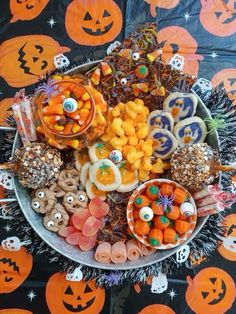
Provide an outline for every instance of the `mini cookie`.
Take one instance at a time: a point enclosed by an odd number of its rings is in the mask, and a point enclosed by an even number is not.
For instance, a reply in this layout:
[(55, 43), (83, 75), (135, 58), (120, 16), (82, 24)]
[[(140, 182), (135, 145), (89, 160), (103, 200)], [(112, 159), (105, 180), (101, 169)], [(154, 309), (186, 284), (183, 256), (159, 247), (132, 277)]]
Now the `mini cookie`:
[(190, 93), (184, 93), (174, 92), (176, 93), (171, 93), (165, 100), (163, 105), (163, 109), (166, 111), (170, 112), (174, 119), (175, 124), (176, 123), (186, 118), (193, 117), (196, 112), (197, 105), (198, 101), (197, 97), (194, 94)]
[(110, 153), (112, 150), (108, 143), (101, 142), (97, 142), (90, 147), (88, 152), (91, 162), (94, 163), (100, 159), (109, 158)]
[(43, 223), (46, 228), (51, 231), (56, 232), (65, 227), (66, 227), (69, 221), (69, 216), (65, 209), (62, 205), (58, 203), (54, 207), (50, 212), (46, 214), (43, 220)]
[(86, 162), (90, 160), (88, 155), (88, 151), (87, 150), (83, 150), (79, 151), (75, 150), (74, 152), (75, 162), (75, 167), (79, 172), (81, 168)]
[(152, 131), (151, 132), (149, 136), (153, 141), (154, 153), (153, 153), (155, 156), (160, 158), (164, 160), (169, 158), (178, 146), (178, 142), (174, 136), (170, 131), (156, 128)]
[(165, 129), (171, 131), (173, 130), (174, 122), (174, 120), (172, 116), (169, 112), (167, 112), (160, 110), (155, 110), (150, 113), (147, 120), (150, 130), (155, 129), (153, 128)]
[(48, 189), (44, 188), (42, 188), (34, 191), (33, 190), (32, 197), (31, 205), (33, 209), (33, 210), (39, 213), (44, 214), (48, 212), (52, 209), (56, 202), (56, 199), (54, 193)]
[(67, 192), (73, 191), (72, 192), (77, 190), (77, 188), (79, 181), (79, 172), (75, 169), (66, 169), (62, 171), (61, 171), (59, 175), (58, 182), (59, 187), (63, 190)]
[(204, 122), (201, 118), (197, 117), (192, 117), (183, 120), (176, 124), (174, 128), (174, 134), (179, 144), (180, 145), (195, 144), (203, 142), (207, 134), (207, 128)]
[(60, 188), (58, 184), (56, 183), (55, 183), (51, 186), (50, 186), (49, 190), (53, 192), (56, 198), (60, 198), (64, 196), (66, 192)]
[(70, 213), (74, 213), (80, 209), (78, 208), (86, 208), (87, 206), (88, 201), (88, 197), (86, 193), (83, 191), (78, 191), (74, 193), (72, 192), (67, 192), (64, 197), (63, 200), (63, 204), (68, 212)]

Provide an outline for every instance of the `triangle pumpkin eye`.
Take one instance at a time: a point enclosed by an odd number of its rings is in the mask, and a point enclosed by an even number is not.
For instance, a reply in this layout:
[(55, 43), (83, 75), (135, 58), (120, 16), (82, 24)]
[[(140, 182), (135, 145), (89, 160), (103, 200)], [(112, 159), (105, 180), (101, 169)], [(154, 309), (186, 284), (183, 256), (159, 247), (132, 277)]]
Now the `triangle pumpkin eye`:
[(207, 292), (201, 292), (203, 299), (207, 299), (205, 298), (210, 294)]
[(87, 283), (85, 290), (84, 289), (84, 293), (88, 293), (94, 291), (92, 290), (91, 289), (88, 285)]
[(92, 20), (92, 17), (88, 11), (84, 17), (84, 20)]
[(73, 295), (73, 292), (70, 286), (68, 286), (65, 292), (65, 294)]
[(103, 17), (107, 17), (111, 16), (109, 12), (106, 10), (104, 10)]
[(214, 285), (217, 279), (218, 278), (209, 278), (213, 285)]

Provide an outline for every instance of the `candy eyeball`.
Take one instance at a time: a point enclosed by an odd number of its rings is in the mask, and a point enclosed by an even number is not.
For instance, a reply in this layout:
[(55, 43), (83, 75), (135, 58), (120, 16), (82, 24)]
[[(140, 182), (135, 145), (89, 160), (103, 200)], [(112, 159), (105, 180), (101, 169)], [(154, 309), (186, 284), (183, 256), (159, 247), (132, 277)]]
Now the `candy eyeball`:
[(120, 81), (121, 85), (123, 85), (123, 86), (127, 84), (127, 79), (126, 78), (122, 78)]
[(123, 157), (122, 158), (122, 153), (118, 150), (113, 150), (109, 155), (110, 160), (114, 163), (116, 164), (122, 161)]
[(78, 108), (78, 105), (76, 100), (72, 98), (68, 98), (64, 100), (63, 103), (63, 108), (66, 112), (71, 113), (75, 112)]
[(140, 56), (141, 55), (137, 52), (136, 52), (132, 54), (132, 59), (136, 61), (139, 60)]
[(54, 226), (54, 222), (50, 220), (50, 221), (47, 222), (47, 226), (50, 228)]
[(62, 214), (60, 213), (56, 213), (54, 216), (55, 219), (61, 219), (62, 218)]
[(37, 194), (38, 198), (42, 198), (41, 199), (45, 197), (45, 192), (41, 191), (40, 190)]
[(153, 219), (154, 213), (153, 215), (153, 210), (149, 207), (144, 207), (140, 209), (139, 214), (140, 219), (144, 221), (151, 221)]
[(36, 201), (34, 202), (33, 202), (32, 206), (34, 206), (32, 207), (36, 209), (40, 208), (40, 203)]
[(86, 199), (85, 195), (81, 194), (81, 196), (80, 194), (78, 198), (80, 202), (84, 202)]
[(180, 211), (181, 215), (188, 217), (192, 216), (193, 214), (194, 216), (194, 209), (193, 205), (189, 202), (185, 202), (181, 204), (180, 207)]
[(72, 202), (73, 204), (74, 198), (72, 196), (68, 196), (66, 199), (67, 203), (71, 204)]

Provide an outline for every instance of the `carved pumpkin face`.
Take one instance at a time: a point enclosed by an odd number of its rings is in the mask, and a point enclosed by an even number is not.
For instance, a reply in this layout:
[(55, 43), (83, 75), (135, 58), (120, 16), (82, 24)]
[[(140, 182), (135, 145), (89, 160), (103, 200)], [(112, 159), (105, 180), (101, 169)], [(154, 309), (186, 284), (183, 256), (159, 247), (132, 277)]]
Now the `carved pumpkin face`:
[(199, 18), (202, 25), (208, 32), (214, 35), (223, 37), (233, 35), (236, 31), (236, 13), (234, 8), (236, 1), (212, 0), (201, 0), (202, 7), (200, 13)]
[(224, 220), (224, 224), (225, 224), (227, 228), (225, 236), (223, 239), (222, 243), (218, 248), (218, 252), (226, 259), (232, 261), (236, 261), (236, 214), (232, 214), (227, 216), (226, 216)]
[(4, 42), (0, 47), (0, 74), (11, 87), (24, 87), (35, 83), (38, 81), (38, 77), (51, 70), (55, 69), (53, 58), (57, 54), (70, 51), (70, 49), (66, 47), (61, 47), (57, 41), (48, 36), (40, 35), (27, 35), (13, 38)]
[(7, 314), (5, 313), (10, 314), (34, 314), (30, 311), (21, 309), (2, 309), (4, 310), (0, 310), (0, 314)]
[(176, 314), (171, 308), (165, 305), (159, 304), (153, 304), (148, 306), (147, 306), (141, 310), (138, 314), (169, 314)]
[(46, 291), (46, 298), (47, 304), (51, 313), (64, 314), (78, 313), (81, 314), (98, 314), (102, 309), (104, 304), (105, 298), (105, 293), (104, 289), (98, 288), (95, 285), (95, 281), (91, 281), (87, 282), (83, 281), (75, 282), (77, 281), (67, 281), (65, 277), (59, 273), (55, 273), (55, 274), (51, 276), (47, 284)]
[(50, 0), (10, 0), (10, 9), (13, 16), (10, 22), (13, 23), (17, 21), (18, 20), (31, 20), (38, 16), (42, 11), (45, 7), (49, 1)]
[(118, 5), (112, 0), (105, 0), (101, 1), (91, 0), (85, 0), (81, 1), (75, 0), (70, 3), (67, 9), (66, 13), (65, 22), (66, 29), (68, 34), (72, 40), (81, 45), (86, 45), (95, 46), (104, 44), (110, 42), (116, 38), (119, 34), (122, 28), (123, 19), (121, 11)]
[(214, 87), (218, 86), (218, 84), (220, 88), (225, 88), (228, 93), (228, 97), (232, 100), (234, 100), (234, 104), (236, 104), (236, 69), (231, 68), (227, 68), (225, 69), (224, 69), (215, 74), (211, 82)]
[(188, 275), (187, 280), (189, 284), (185, 294), (186, 301), (190, 308), (197, 314), (203, 314), (207, 313), (222, 314), (226, 312), (232, 305), (235, 299), (235, 285), (233, 279), (223, 270), (219, 268), (213, 267), (202, 269), (192, 280)]
[(157, 39), (160, 44), (162, 48), (163, 53), (162, 57), (165, 62), (169, 63), (172, 57), (176, 54), (184, 57), (184, 63), (183, 72), (189, 74), (193, 75), (197, 75), (199, 69), (199, 65), (198, 61), (203, 59), (202, 55), (195, 54), (198, 46), (196, 41), (190, 34), (187, 30), (181, 27), (175, 26), (169, 26), (159, 31), (157, 35)]
[(171, 9), (178, 5), (180, 0), (143, 0), (146, 2), (149, 4), (150, 4), (150, 12), (153, 17), (156, 17), (157, 15), (156, 10), (158, 7), (161, 8), (167, 9)]
[(0, 116), (0, 125), (3, 126), (8, 126), (7, 120), (12, 114), (11, 105), (12, 107), (13, 102), (13, 98), (6, 98), (0, 102), (0, 109), (1, 107)]
[(19, 287), (23, 283), (30, 273), (32, 268), (33, 259), (31, 255), (27, 253), (26, 247), (21, 247), (20, 251), (9, 251), (5, 250), (0, 246), (0, 293), (8, 293), (13, 291)]

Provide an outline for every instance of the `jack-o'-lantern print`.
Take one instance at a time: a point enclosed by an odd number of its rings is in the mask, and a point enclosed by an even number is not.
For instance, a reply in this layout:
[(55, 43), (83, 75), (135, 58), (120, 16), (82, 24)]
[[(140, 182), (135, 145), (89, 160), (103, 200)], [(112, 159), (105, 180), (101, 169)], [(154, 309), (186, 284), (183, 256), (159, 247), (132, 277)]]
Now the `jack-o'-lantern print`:
[(70, 314), (74, 313), (85, 314), (98, 314), (102, 309), (104, 305), (105, 299), (105, 293), (104, 289), (96, 287), (94, 280), (88, 282), (82, 281), (67, 281), (64, 275), (59, 273), (54, 273), (50, 278), (47, 284), (46, 289), (46, 301), (51, 314)]
[(42, 35), (29, 35), (25, 36), (21, 36), (13, 38), (2, 43), (0, 47), (0, 74), (11, 87), (24, 87), (36, 83), (39, 79), (39, 77), (48, 72), (55, 69), (53, 58), (56, 54), (63, 53), (70, 51), (69, 48), (60, 46), (58, 42), (48, 36)]
[(0, 102), (0, 109), (1, 107), (0, 114), (0, 126), (8, 126), (8, 119), (12, 114), (11, 105), (12, 107), (13, 102), (13, 98), (6, 98)]
[(1, 311), (0, 309), (0, 314), (33, 314), (32, 312), (27, 310), (21, 309), (2, 309)]
[(156, 10), (159, 6), (159, 8), (167, 9), (171, 9), (178, 5), (180, 1), (181, 0), (143, 0), (146, 2), (149, 4), (150, 4), (150, 12), (153, 18), (157, 16)]
[(214, 35), (224, 37), (233, 35), (236, 31), (236, 12), (235, 8), (236, 0), (201, 0), (201, 6), (202, 6), (199, 17), (201, 23), (205, 30)]
[(224, 69), (215, 74), (211, 81), (213, 87), (219, 86), (221, 88), (226, 88), (224, 89), (228, 92), (228, 96), (232, 101), (233, 99), (233, 103), (236, 104), (236, 69), (234, 68), (227, 68), (225, 69)]
[(202, 270), (192, 279), (187, 275), (187, 280), (189, 285), (186, 291), (185, 299), (188, 305), (196, 314), (207, 314), (205, 313), (223, 314), (227, 312), (227, 310), (231, 308), (233, 303), (235, 299), (235, 285), (233, 280), (229, 274), (223, 270), (219, 268), (213, 267), (209, 267)]
[(30, 273), (32, 268), (33, 260), (32, 255), (28, 254), (26, 248), (22, 247), (19, 251), (12, 251), (4, 250), (1, 245), (0, 250), (0, 293), (9, 293), (13, 291), (19, 287), (26, 279)]
[(153, 305), (149, 305), (142, 309), (138, 314), (176, 314), (170, 307), (162, 304), (151, 304)]
[(177, 54), (184, 57), (184, 61), (183, 72), (192, 75), (197, 75), (199, 68), (199, 62), (204, 57), (196, 53), (198, 46), (197, 42), (186, 29), (176, 26), (170, 26), (160, 30), (157, 35), (157, 39), (160, 44), (163, 53), (162, 57), (165, 62), (169, 63), (172, 57)]
[(19, 20), (31, 20), (38, 16), (43, 10), (46, 6), (48, 4), (49, 0), (10, 0), (10, 9), (13, 16), (10, 22), (11, 23), (13, 23)]
[(113, 41), (119, 34), (122, 28), (123, 20), (122, 13), (118, 5), (112, 0), (105, 0), (101, 1), (91, 0), (83, 0), (85, 1), (73, 0), (69, 5), (66, 12), (65, 20), (65, 24), (67, 32), (70, 38), (77, 43), (81, 45), (85, 45), (94, 46), (101, 45)]
[(218, 248), (218, 252), (226, 259), (232, 261), (236, 261), (236, 214), (232, 214), (225, 217), (224, 222), (225, 225), (227, 229), (221, 245)]

